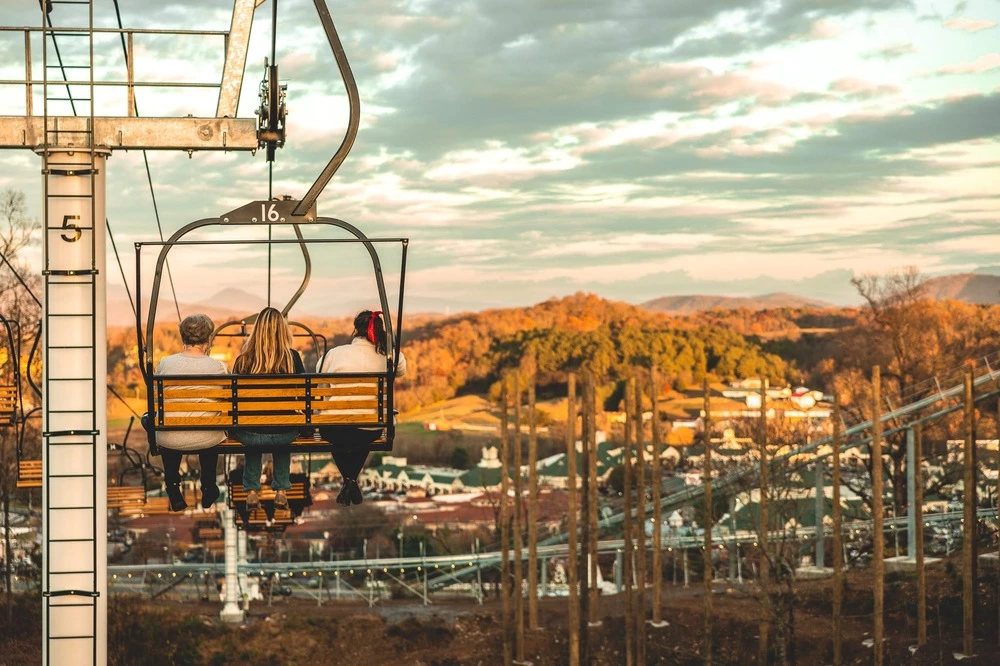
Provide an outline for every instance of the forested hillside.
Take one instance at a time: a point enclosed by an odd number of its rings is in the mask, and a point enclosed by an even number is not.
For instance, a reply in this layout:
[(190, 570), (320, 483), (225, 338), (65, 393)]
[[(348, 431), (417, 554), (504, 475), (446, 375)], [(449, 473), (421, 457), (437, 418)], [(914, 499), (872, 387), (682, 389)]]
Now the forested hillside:
[[(404, 411), (463, 394), (490, 395), (502, 371), (535, 361), (541, 394), (557, 395), (563, 392), (567, 370), (591, 370), (606, 390), (637, 368), (657, 367), (663, 384), (682, 389), (700, 384), (705, 368), (713, 381), (764, 375), (774, 383), (806, 384), (824, 390), (832, 390), (834, 379), (854, 387), (845, 397), (863, 390), (863, 379), (876, 363), (883, 367), (888, 390), (896, 390), (1000, 348), (1000, 306), (984, 306), (952, 301), (937, 302), (915, 296), (876, 303), (877, 307), (812, 310), (805, 308), (715, 310), (676, 317), (583, 293), (522, 308), (497, 309), (448, 317), (418, 317), (404, 323), (403, 347), (411, 371), (398, 383), (397, 404)], [(134, 357), (134, 334), (126, 329), (109, 330), (109, 373), (112, 385), (126, 395), (138, 396), (143, 390)], [(336, 345), (347, 341), (349, 320), (305, 322)], [(181, 345), (172, 326), (158, 333), (157, 356), (178, 351)], [(216, 351), (228, 348), (234, 356), (241, 340), (216, 340)], [(315, 357), (306, 341), (298, 343), (309, 361)]]
[(593, 371), (602, 383), (614, 381), (629, 373), (631, 367), (656, 365), (665, 381), (684, 387), (700, 381), (706, 364), (709, 372), (720, 379), (764, 374), (776, 382), (784, 379), (788, 371), (787, 364), (777, 355), (764, 352), (759, 345), (726, 326), (655, 313), (624, 303), (605, 300), (591, 294), (578, 294), (560, 299), (554, 299), (529, 307), (486, 311), (452, 317), (417, 329), (404, 345), (414, 376), (403, 384), (406, 390), (400, 397), (401, 408), (407, 409), (465, 392), (485, 393), (503, 369), (517, 367), (525, 358), (534, 357), (542, 391), (548, 384), (565, 382), (565, 371), (583, 369)]

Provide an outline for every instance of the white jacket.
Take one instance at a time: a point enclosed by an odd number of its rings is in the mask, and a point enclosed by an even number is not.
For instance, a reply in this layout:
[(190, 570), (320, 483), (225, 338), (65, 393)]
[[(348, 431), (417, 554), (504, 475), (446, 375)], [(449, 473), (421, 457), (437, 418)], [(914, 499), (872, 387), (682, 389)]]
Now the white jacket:
[[(365, 338), (355, 337), (350, 344), (337, 346), (327, 352), (317, 365), (317, 373), (352, 373), (385, 372), (387, 366), (385, 355), (378, 353), (374, 345)], [(403, 376), (406, 371), (406, 358), (400, 353), (396, 376)]]

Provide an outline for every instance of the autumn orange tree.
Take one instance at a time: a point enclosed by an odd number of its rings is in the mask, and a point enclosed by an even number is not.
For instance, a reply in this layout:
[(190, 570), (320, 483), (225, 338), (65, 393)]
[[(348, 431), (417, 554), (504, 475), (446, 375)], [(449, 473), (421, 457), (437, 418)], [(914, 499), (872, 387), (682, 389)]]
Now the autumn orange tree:
[[(40, 308), (27, 289), (37, 292), (39, 280), (31, 274), (30, 268), (23, 257), (23, 251), (35, 242), (33, 236), (38, 227), (38, 222), (28, 217), (24, 194), (11, 189), (5, 189), (0, 194), (0, 251), (8, 263), (0, 269), (0, 310), (13, 325), (16, 355), (12, 357), (7, 352), (0, 370), (3, 384), (12, 385), (14, 381), (14, 366), (20, 365), (22, 381), (18, 388), (22, 393), (28, 388), (24, 376), (33, 369), (27, 366), (27, 353), (38, 332)], [(11, 497), (16, 485), (17, 463), (18, 427), (10, 426), (0, 429), (0, 500), (3, 510), (3, 524), (9, 525)], [(11, 570), (13, 553), (9, 530), (4, 531), (4, 573), (6, 597), (7, 628), (11, 626), (12, 601), (11, 596)], [(31, 427), (24, 439), (27, 455), (37, 458), (40, 454), (40, 436), (37, 427)], [(27, 402), (29, 408), (32, 402), (29, 396)]]

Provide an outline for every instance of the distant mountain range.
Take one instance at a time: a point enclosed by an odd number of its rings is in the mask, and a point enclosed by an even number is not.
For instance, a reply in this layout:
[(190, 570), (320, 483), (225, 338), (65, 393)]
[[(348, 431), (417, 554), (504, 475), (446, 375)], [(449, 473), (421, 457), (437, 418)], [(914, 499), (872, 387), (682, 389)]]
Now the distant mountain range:
[[(824, 309), (840, 307), (825, 301), (783, 292), (777, 292), (758, 296), (744, 297), (732, 297), (713, 295), (679, 295), (662, 297), (644, 302), (639, 306), (649, 311), (676, 314), (685, 314), (716, 309), (732, 310), (744, 308), (754, 311), (783, 308), (805, 308)], [(924, 282), (925, 295), (934, 300), (956, 300), (980, 304), (1000, 304), (1000, 276), (983, 273), (966, 273), (929, 278)], [(227, 288), (197, 303), (180, 303), (181, 316), (197, 312), (206, 313), (218, 322), (241, 318), (258, 311), (266, 304), (266, 299), (238, 288)], [(465, 311), (475, 312), (488, 307), (489, 303), (450, 302), (446, 299), (413, 296), (407, 299), (406, 314), (411, 317), (420, 313), (435, 317)], [(108, 321), (111, 326), (134, 326), (134, 316), (124, 289), (118, 286), (110, 286), (108, 296)], [(318, 314), (314, 311), (323, 307), (318, 303), (305, 303), (312, 312), (306, 312), (297, 306), (293, 314), (298, 319), (325, 319), (349, 317), (350, 312), (331, 312)], [(168, 320), (174, 318), (175, 307), (172, 300), (161, 300), (157, 311)], [(148, 312), (148, 303), (143, 302), (143, 309)]]
[(984, 304), (1000, 304), (1000, 276), (978, 273), (967, 273), (930, 278), (924, 284), (925, 295), (934, 300), (957, 300), (971, 303)]
[(812, 308), (821, 309), (837, 307), (827, 302), (786, 293), (773, 293), (752, 297), (732, 297), (709, 295), (685, 295), (661, 297), (641, 304), (643, 308), (654, 311), (677, 314), (682, 314), (715, 309), (733, 310), (743, 308), (754, 310), (785, 308)]

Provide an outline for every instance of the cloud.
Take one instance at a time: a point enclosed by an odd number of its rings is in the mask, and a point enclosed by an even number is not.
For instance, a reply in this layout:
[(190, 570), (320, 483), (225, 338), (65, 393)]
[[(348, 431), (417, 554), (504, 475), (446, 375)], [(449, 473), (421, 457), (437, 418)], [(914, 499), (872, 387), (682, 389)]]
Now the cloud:
[(917, 52), (916, 47), (910, 42), (897, 42), (899, 43), (888, 44), (869, 52), (865, 55), (879, 57), (885, 60), (893, 60)]
[(830, 19), (820, 19), (813, 23), (807, 36), (807, 39), (814, 40), (820, 40), (831, 39), (840, 36), (843, 32), (842, 26)]
[(993, 28), (997, 25), (994, 21), (983, 19), (979, 20), (962, 17), (954, 19), (951, 19), (944, 22), (944, 27), (952, 30), (968, 32), (972, 33), (987, 29)]
[(899, 94), (902, 90), (899, 86), (891, 84), (878, 84), (859, 77), (845, 77), (833, 81), (830, 86), (831, 90), (844, 96), (859, 99), (869, 99)]
[(1000, 53), (988, 53), (977, 58), (973, 61), (942, 66), (937, 71), (944, 74), (961, 74), (980, 73), (998, 68), (1000, 68)]

